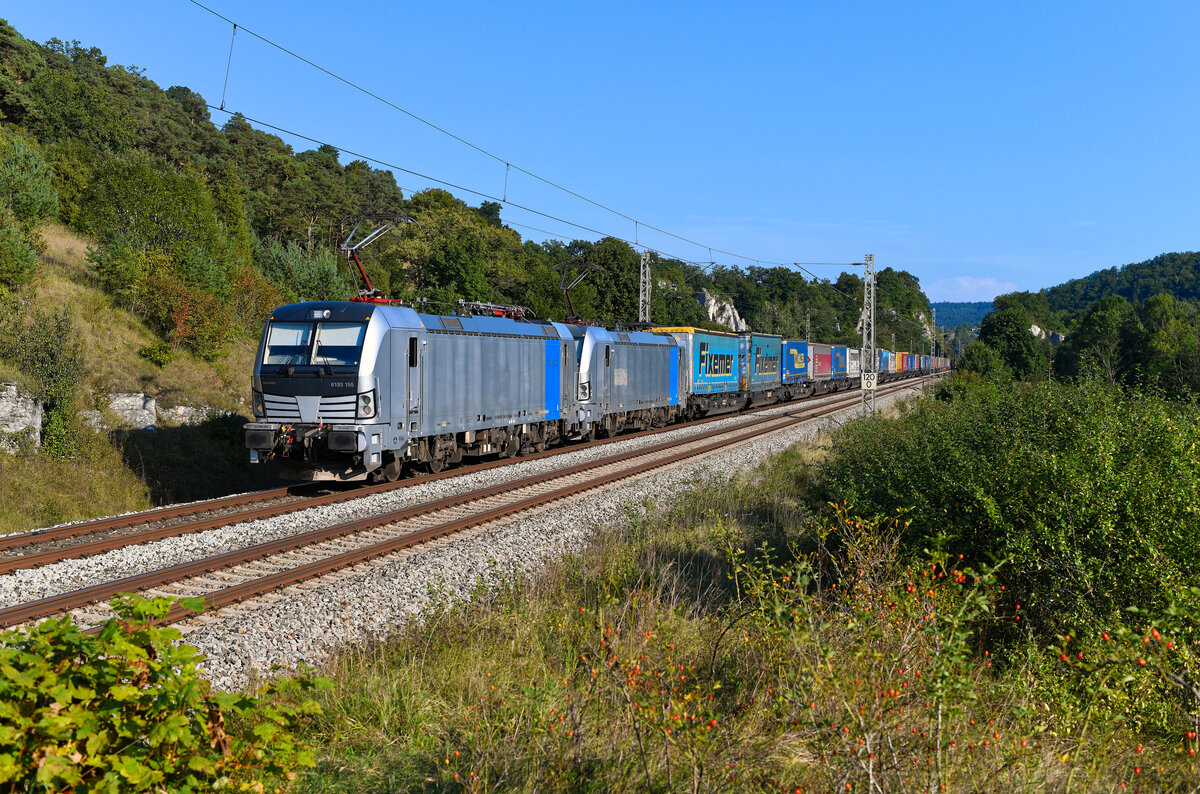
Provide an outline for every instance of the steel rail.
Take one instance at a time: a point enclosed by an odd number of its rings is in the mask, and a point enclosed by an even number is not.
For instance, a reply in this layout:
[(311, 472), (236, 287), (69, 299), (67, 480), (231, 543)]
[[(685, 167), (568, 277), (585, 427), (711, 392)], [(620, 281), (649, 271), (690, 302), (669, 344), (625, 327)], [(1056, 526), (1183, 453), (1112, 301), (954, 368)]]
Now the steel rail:
[[(690, 458), (696, 457), (854, 406), (854, 400), (842, 399), (835, 405), (822, 406), (802, 416), (783, 415), (788, 418), (772, 427), (760, 427), (733, 437), (619, 470), (579, 483), (573, 484), (420, 530), (378, 543), (218, 590), (203, 596), (206, 609), (220, 609), (248, 599), (306, 581), (451, 534), (538, 507)], [(166, 615), (154, 622), (163, 625), (180, 622), (196, 616), (199, 612), (175, 604)], [(909, 388), (927, 379), (922, 379), (881, 391), (889, 394)], [(638, 450), (628, 455), (618, 455), (603, 459), (615, 462), (621, 458), (642, 456), (644, 450)], [(600, 468), (603, 464), (572, 466), (572, 468)], [(565, 469), (560, 476), (569, 476)]]
[[(471, 464), (438, 473), (409, 478), (399, 482), (378, 484), (343, 492), (309, 497), (290, 502), (142, 530), (117, 536), (86, 541), (73, 545), (0, 557), (0, 575), (70, 559), (77, 559), (121, 548), (287, 514), (306, 509), (340, 503), (371, 495), (514, 464), (629, 440), (638, 439), (727, 419), (808, 402), (838, 394), (833, 392), (740, 411), (732, 411), (692, 421), (581, 443), (576, 443), (533, 454)], [(0, 537), (0, 552), (24, 546), (37, 545), (118, 529), (126, 529), (149, 522), (207, 512), (225, 507), (249, 505), (291, 494), (292, 486), (220, 498), (204, 502), (93, 520), (49, 529)]]
[[(0, 609), (0, 627), (7, 627), (80, 608), (123, 592), (135, 592), (206, 574), (217, 570), (374, 529), (425, 514), (460, 506), (467, 503), (613, 464), (630, 458), (652, 455), (680, 445), (674, 440), (507, 482), (382, 514), (308, 532), (182, 564), (22, 604)], [(750, 424), (754, 428), (723, 441), (715, 442), (624, 471), (631, 477), (646, 470), (698, 455), (844, 409), (853, 401), (843, 398), (796, 416), (791, 414), (763, 418)], [(886, 388), (886, 394), (908, 388), (916, 383), (905, 383)], [(746, 424), (721, 432), (725, 434), (746, 429)], [(318, 562), (289, 570), (309, 570)], [(569, 486), (554, 493), (577, 487)], [(328, 559), (342, 559), (345, 554)], [(490, 515), (492, 511), (478, 515)]]
[(39, 529), (0, 536), (0, 551), (113, 529), (119, 529), (146, 523), (248, 504), (269, 499), (292, 495), (291, 490), (299, 486), (294, 485), (223, 497), (189, 504), (168, 506), (117, 516), (102, 517), (46, 529)]
[[(80, 542), (74, 545), (0, 558), (0, 575), (23, 569), (33, 568), (66, 560), (87, 557), (118, 549), (252, 521), (275, 517), (308, 509), (355, 500), (367, 496), (469, 473), (460, 468), (424, 478), (372, 487), (368, 490), (360, 489), (315, 497), (299, 502), (290, 502), (182, 523), (140, 530), (135, 533)], [(470, 473), (549, 455), (544, 452), (518, 458), (487, 462), (471, 468)], [(638, 438), (640, 433), (592, 442), (597, 445)], [(771, 417), (753, 419), (737, 427), (747, 427), (770, 421)], [(555, 455), (584, 448), (589, 445), (579, 445), (566, 449), (547, 450)], [(655, 434), (664, 430), (660, 429), (642, 433)], [(675, 426), (665, 429), (680, 429)]]

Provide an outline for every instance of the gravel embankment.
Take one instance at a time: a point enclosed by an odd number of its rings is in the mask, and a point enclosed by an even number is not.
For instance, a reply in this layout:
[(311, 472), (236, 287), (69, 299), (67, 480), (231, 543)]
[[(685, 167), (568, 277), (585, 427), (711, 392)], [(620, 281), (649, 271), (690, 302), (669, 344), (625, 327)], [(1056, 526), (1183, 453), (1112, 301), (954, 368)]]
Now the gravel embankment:
[[(723, 473), (749, 467), (793, 444), (812, 440), (835, 422), (843, 422), (859, 416), (858, 406), (694, 460), (687, 461), (527, 514), (453, 536), (277, 594), (193, 621), (187, 628), (187, 640), (209, 655), (207, 666), (217, 686), (235, 688), (269, 672), (273, 666), (319, 662), (342, 645), (385, 637), (393, 626), (426, 608), (434, 599), (465, 599), (481, 581), (490, 585), (515, 575), (529, 576), (560, 555), (583, 548), (593, 534), (625, 520), (625, 506), (649, 499), (665, 506), (704, 472)], [(245, 523), (0, 576), (0, 606), (21, 603), (368, 516), (573, 465), (666, 441), (706, 435), (747, 421), (743, 416), (670, 432), (478, 472), (264, 520)], [(817, 408), (833, 396), (794, 406), (774, 408), (754, 416)], [(878, 400), (881, 408), (915, 392), (907, 390)]]
[[(656, 444), (670, 439), (682, 439), (709, 433), (746, 421), (746, 417), (731, 418), (640, 439), (633, 439), (541, 459), (534, 460), (368, 496), (339, 504), (307, 509), (294, 513), (120, 549), (84, 559), (68, 560), (34, 569), (21, 570), (0, 577), (0, 607), (31, 601), (302, 533), (321, 527), (330, 526), (477, 489)], [(823, 404), (829, 397), (796, 406), (775, 408), (751, 416), (782, 413)]]
[[(690, 460), (523, 515), (431, 543), (288, 591), (193, 621), (186, 628), (186, 640), (209, 656), (205, 666), (217, 687), (236, 688), (265, 675), (275, 666), (292, 667), (300, 663), (319, 663), (342, 646), (386, 637), (392, 628), (436, 602), (469, 598), (480, 584), (492, 585), (513, 576), (531, 576), (550, 560), (585, 547), (592, 535), (626, 521), (626, 507), (648, 500), (666, 506), (700, 476), (749, 468), (795, 444), (812, 441), (828, 428), (860, 416), (857, 406), (694, 460)], [(500, 470), (506, 479), (577, 462), (571, 455)], [(484, 485), (483, 480), (461, 483), (456, 479), (423, 487), (455, 487), (459, 491)], [(416, 494), (406, 491), (381, 498), (414, 500), (433, 498), (431, 493)], [(915, 393), (909, 390), (878, 399), (880, 409)], [(616, 453), (623, 443), (604, 447), (602, 455)], [(498, 477), (497, 469), (474, 477)], [(708, 432), (715, 428), (711, 424), (695, 432)]]

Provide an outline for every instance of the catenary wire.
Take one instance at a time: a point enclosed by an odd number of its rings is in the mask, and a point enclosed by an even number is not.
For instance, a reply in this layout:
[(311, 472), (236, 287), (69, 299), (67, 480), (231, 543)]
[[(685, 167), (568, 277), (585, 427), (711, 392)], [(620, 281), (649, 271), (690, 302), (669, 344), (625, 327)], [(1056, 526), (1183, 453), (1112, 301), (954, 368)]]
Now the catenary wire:
[[(709, 250), (720, 254), (760, 265), (764, 264), (783, 267), (794, 266), (818, 279), (819, 277), (799, 266), (806, 264), (817, 266), (852, 266), (858, 263), (801, 263), (764, 260), (709, 246), (637, 219), (519, 166), (436, 124), (406, 109), (360, 85), (318, 64), (282, 45), (251, 30), (196, 0), (187, 0), (193, 5), (258, 39), (268, 45), (304, 63), (314, 69), (358, 91), (492, 159), (506, 166), (505, 191), (500, 203), (521, 206), (507, 201), (507, 173), (509, 169), (515, 170), (554, 188), (625, 220), (635, 224), (635, 230), (641, 226), (693, 246)], [(479, 195), (484, 194), (437, 180), (431, 180)], [(422, 178), (430, 178), (404, 169), (398, 169)], [(585, 227), (579, 227), (598, 234), (604, 233)], [(635, 233), (635, 247), (646, 247), (637, 242)], [(493, 201), (496, 197), (486, 196)], [(545, 217), (552, 217), (538, 212)]]
[[(710, 270), (719, 263), (713, 262), (704, 263), (678, 256), (644, 244), (639, 243), (514, 202), (496, 196), (403, 167), (378, 158), (349, 149), (231, 110), (205, 103), (208, 109), (227, 114), (231, 117), (237, 116), (256, 125), (320, 146), (328, 146), (357, 158), (431, 182), (468, 193), (487, 200), (496, 202), (603, 237), (610, 237), (669, 259), (673, 259), (693, 265), (705, 271)], [(785, 267), (789, 264), (796, 264), (797, 269), (811, 276), (845, 297), (850, 298), (827, 279), (816, 275), (795, 263), (780, 263), (766, 262), (770, 264)], [(716, 249), (711, 249), (717, 253), (727, 253)], [(410, 196), (415, 191), (409, 189)], [(843, 266), (853, 266), (852, 262)]]

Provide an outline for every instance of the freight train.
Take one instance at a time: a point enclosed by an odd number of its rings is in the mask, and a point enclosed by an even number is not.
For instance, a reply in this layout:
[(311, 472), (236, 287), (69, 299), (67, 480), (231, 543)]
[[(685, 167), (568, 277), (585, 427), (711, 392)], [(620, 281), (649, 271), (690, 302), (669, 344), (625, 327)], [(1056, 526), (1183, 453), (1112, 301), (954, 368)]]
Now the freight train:
[[(571, 440), (583, 440), (859, 386), (862, 366), (861, 349), (757, 333), (733, 334), (683, 326), (627, 330), (526, 319), (519, 308), (464, 303), (455, 315), (422, 314), (408, 306), (363, 301), (307, 302), (281, 306), (272, 313), (262, 335), (252, 379), (253, 422), (244, 426), (244, 441), (252, 462), (278, 461), (286, 479), (334, 481), (397, 481), (406, 468), (421, 467), (434, 473), (468, 458), (518, 456)], [(948, 358), (878, 350), (877, 369), (881, 382), (948, 369)]]

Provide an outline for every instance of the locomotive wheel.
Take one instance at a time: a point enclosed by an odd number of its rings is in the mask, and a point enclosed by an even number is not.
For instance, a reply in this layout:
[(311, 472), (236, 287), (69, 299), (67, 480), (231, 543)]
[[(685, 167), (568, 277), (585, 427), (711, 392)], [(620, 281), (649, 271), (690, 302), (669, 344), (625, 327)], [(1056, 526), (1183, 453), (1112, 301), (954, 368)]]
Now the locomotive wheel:
[(402, 470), (402, 462), (399, 458), (393, 457), (389, 463), (382, 469), (383, 478), (388, 482), (393, 483), (397, 482), (401, 478)]
[(612, 415), (607, 415), (598, 431), (601, 438), (609, 438), (613, 437), (619, 433), (618, 421), (616, 417)]
[(443, 458), (439, 457), (433, 457), (427, 464), (430, 473), (436, 474), (441, 472), (445, 466), (445, 462)]

